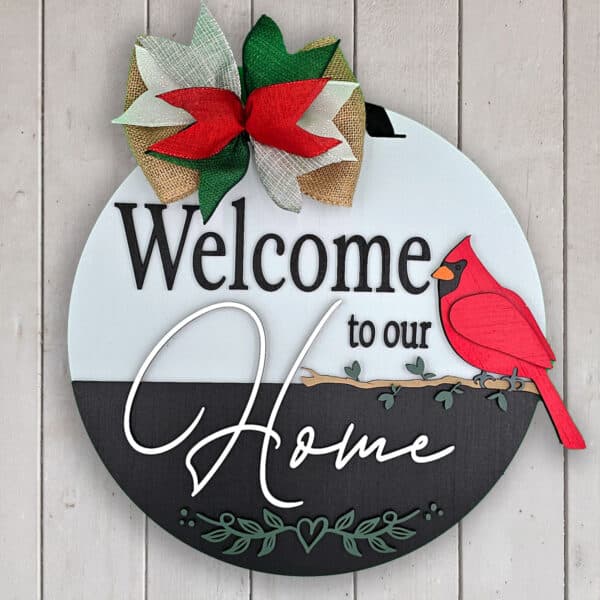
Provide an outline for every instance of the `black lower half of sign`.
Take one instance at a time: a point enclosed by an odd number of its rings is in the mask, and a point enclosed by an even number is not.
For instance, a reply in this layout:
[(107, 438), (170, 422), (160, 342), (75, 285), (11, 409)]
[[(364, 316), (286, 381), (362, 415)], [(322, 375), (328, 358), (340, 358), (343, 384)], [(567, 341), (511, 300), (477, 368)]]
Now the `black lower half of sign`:
[[(267, 500), (259, 477), (263, 432), (243, 431), (223, 463), (203, 489), (193, 497), (192, 477), (186, 466), (186, 457), (197, 442), (217, 431), (238, 424), (251, 390), (251, 384), (219, 383), (141, 383), (130, 418), (133, 437), (145, 448), (165, 445), (186, 429), (203, 406), (206, 412), (193, 433), (178, 446), (160, 455), (145, 455), (131, 448), (124, 433), (123, 414), (131, 382), (76, 381), (72, 385), (85, 426), (103, 462), (124, 491), (148, 516), (179, 539), (209, 555), (248, 569), (291, 575), (323, 575), (353, 571), (377, 565), (403, 555), (423, 545), (449, 529), (480, 501), (504, 472), (523, 439), (539, 397), (525, 392), (509, 394), (507, 411), (500, 411), (487, 390), (466, 388), (449, 409), (434, 400), (437, 388), (402, 389), (390, 410), (377, 398), (382, 389), (362, 389), (334, 383), (309, 388), (297, 383), (289, 388), (273, 427), (282, 440), (278, 450), (271, 444), (266, 457), (266, 484), (272, 496), (284, 502), (303, 502), (295, 508), (281, 508)], [(314, 448), (333, 447), (346, 438), (346, 456), (364, 435), (364, 447), (385, 437), (385, 454), (412, 444), (420, 434), (429, 437), (428, 446), (417, 453), (423, 457), (454, 445), (453, 453), (430, 463), (416, 463), (409, 454), (379, 462), (374, 452), (362, 458), (357, 453), (341, 468), (336, 468), (336, 451), (306, 457), (296, 468), (289, 468), (300, 430), (308, 425), (314, 429)], [(192, 456), (191, 463), (201, 481), (231, 440), (229, 435), (206, 446)], [(247, 423), (266, 425), (281, 385), (263, 384)]]

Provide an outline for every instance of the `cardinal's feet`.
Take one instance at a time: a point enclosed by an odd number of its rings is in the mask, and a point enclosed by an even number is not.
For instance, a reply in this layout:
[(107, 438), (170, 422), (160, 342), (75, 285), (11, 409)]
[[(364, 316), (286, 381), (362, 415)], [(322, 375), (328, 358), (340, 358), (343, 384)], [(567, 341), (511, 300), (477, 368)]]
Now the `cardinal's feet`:
[(473, 376), (473, 381), (478, 384), (481, 388), (486, 388), (485, 383), (490, 380), (495, 381), (496, 379), (491, 375), (485, 371), (481, 371), (479, 374), (474, 377)]
[(511, 392), (517, 390), (523, 386), (526, 380), (522, 378), (518, 377), (518, 369), (514, 367), (512, 374), (509, 376), (504, 376), (499, 379), (509, 382), (509, 388), (505, 391)]

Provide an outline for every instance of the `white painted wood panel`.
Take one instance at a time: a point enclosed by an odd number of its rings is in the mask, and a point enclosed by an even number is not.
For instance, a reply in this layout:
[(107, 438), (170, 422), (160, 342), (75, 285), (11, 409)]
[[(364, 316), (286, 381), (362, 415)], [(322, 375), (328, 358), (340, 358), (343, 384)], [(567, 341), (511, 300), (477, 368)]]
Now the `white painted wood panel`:
[(566, 567), (568, 600), (594, 600), (600, 597), (600, 520), (598, 512), (600, 500), (600, 351), (598, 318), (600, 302), (600, 253), (599, 248), (600, 224), (600, 5), (596, 2), (582, 2), (568, 1), (566, 5), (566, 208), (566, 239), (567, 249), (566, 282), (567, 333), (566, 344), (568, 374), (566, 384), (568, 404), (588, 443), (588, 450), (580, 453), (569, 453), (567, 460), (566, 501), (567, 546)]
[[(462, 148), (495, 183), (515, 213), (525, 231), (537, 261), (545, 295), (549, 338), (558, 359), (552, 378), (560, 390), (562, 383), (563, 357), (562, 124), (562, 7), (560, 1), (533, 0), (527, 1), (464, 0), (462, 20)], [(508, 470), (485, 500), (462, 523), (462, 597), (466, 600), (479, 600), (483, 598), (541, 598), (555, 600), (563, 597), (563, 454), (548, 417), (540, 404), (523, 445)]]
[(357, 47), (356, 52), (357, 63), (356, 70), (367, 100), (385, 106), (422, 123), (453, 143), (457, 142), (458, 77), (458, 0), (427, 0), (416, 2), (409, 0), (373, 0), (357, 3), (356, 28)]
[[(250, 597), (250, 575), (249, 571), (218, 561), (201, 553), (177, 540), (168, 533), (148, 519), (147, 538), (147, 600), (160, 600), (174, 598), (181, 600), (204, 598), (215, 600), (244, 600)], [(178, 3), (175, 9), (172, 4), (155, 0), (151, 0), (149, 7), (149, 31), (154, 35), (174, 39), (187, 44), (191, 39), (199, 7), (197, 0), (188, 0)], [(224, 31), (239, 61), (241, 57), (241, 46), (251, 23), (251, 8), (249, 0), (234, 0), (225, 3), (214, 0), (207, 4)]]
[(37, 598), (40, 584), (40, 520), (39, 516), (40, 496), (39, 478), (40, 460), (40, 343), (38, 279), (39, 275), (40, 173), (39, 153), (41, 136), (40, 17), (37, 1), (28, 0), (17, 3), (6, 0), (0, 2), (0, 116), (0, 288), (0, 380), (2, 384), (0, 398), (0, 562), (0, 587), (4, 589), (3, 596), (8, 599)]
[[(262, 14), (266, 14), (277, 22), (282, 29), (289, 52), (297, 51), (309, 42), (322, 37), (333, 35), (341, 40), (341, 48), (350, 65), (353, 63), (354, 45), (354, 8), (352, 0), (304, 0), (300, 2), (282, 2), (278, 0), (253, 0), (253, 14), (255, 22)], [(252, 574), (252, 600), (342, 600), (353, 598), (353, 575), (348, 574), (318, 578), (293, 578), (266, 574), (257, 572)]]
[(298, 577), (280, 576), (253, 572), (252, 600), (350, 600), (354, 599), (352, 574), (348, 574), (320, 577)]
[(86, 598), (138, 600), (144, 596), (144, 516), (126, 497), (101, 463), (88, 438), (78, 414), (70, 384), (66, 353), (67, 312), (71, 285), (79, 256), (94, 221), (114, 190), (134, 165), (122, 132), (109, 121), (121, 110), (132, 40), (145, 26), (144, 0), (124, 0), (89, 1), (49, 0), (45, 2), (44, 127), (44, 339), (43, 554), (43, 598), (65, 600)]
[[(421, 2), (387, 0), (383, 1), (358, 3), (356, 19), (356, 69), (367, 100), (382, 105), (422, 122), (455, 144), (458, 138), (458, 86), (458, 2), (436, 0)], [(357, 573), (356, 578), (356, 600), (391, 600), (399, 597), (434, 600), (451, 600), (458, 597), (458, 527), (454, 527), (435, 541), (398, 561)]]

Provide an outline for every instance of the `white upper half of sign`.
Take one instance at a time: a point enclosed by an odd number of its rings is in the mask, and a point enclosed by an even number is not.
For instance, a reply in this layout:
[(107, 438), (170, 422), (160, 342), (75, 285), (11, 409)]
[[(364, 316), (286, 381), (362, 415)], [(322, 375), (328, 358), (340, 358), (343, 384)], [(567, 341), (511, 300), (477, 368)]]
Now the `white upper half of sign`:
[[(439, 321), (437, 284), (430, 276), (445, 256), (465, 235), (471, 234), (473, 249), (498, 281), (520, 294), (544, 329), (543, 297), (535, 264), (526, 240), (512, 212), (493, 185), (470, 160), (442, 138), (412, 120), (390, 113), (395, 130), (408, 134), (406, 139), (366, 138), (364, 161), (352, 209), (327, 205), (306, 197), (300, 215), (275, 207), (262, 188), (252, 164), (245, 178), (227, 194), (206, 226), (198, 211), (194, 214), (172, 291), (167, 289), (157, 246), (152, 253), (143, 289), (137, 290), (118, 202), (138, 204), (133, 212), (140, 249), (144, 256), (153, 223), (143, 204), (159, 202), (139, 167), (122, 183), (98, 218), (81, 257), (72, 292), (69, 319), (69, 360), (72, 380), (131, 381), (156, 343), (176, 324), (194, 311), (213, 303), (231, 301), (246, 304), (259, 315), (266, 333), (265, 382), (282, 383), (311, 331), (336, 299), (343, 302), (327, 323), (302, 364), (324, 374), (344, 376), (344, 367), (357, 359), (362, 367), (361, 379), (412, 377), (403, 366), (421, 356), (430, 372), (471, 377), (476, 370), (462, 361), (448, 345)], [(258, 334), (249, 316), (239, 311), (215, 311), (193, 322), (170, 341), (151, 366), (143, 379), (153, 381), (253, 382), (258, 354)], [(336, 237), (357, 234), (369, 240), (376, 235), (386, 236), (391, 248), (390, 283), (395, 292), (334, 292), (337, 263)], [(301, 292), (290, 279), (290, 258), (294, 242), (304, 234), (314, 234), (324, 242), (328, 261), (326, 279), (316, 291)], [(207, 231), (218, 233), (225, 241), (226, 256), (206, 256), (203, 262), (207, 277), (215, 281), (224, 275), (227, 281), (216, 291), (205, 291), (196, 281), (192, 266), (193, 249), (199, 237)], [(431, 281), (425, 293), (412, 296), (402, 288), (398, 275), (398, 258), (403, 244), (411, 237), (423, 237), (431, 248), (431, 262), (409, 262), (409, 276), (418, 285)], [(386, 322), (433, 322), (427, 334), (427, 349), (387, 348), (381, 336)], [(280, 234), (286, 244), (283, 256), (276, 255), (274, 242), (267, 242), (262, 255), (266, 278), (275, 281), (285, 276), (285, 284), (275, 292), (263, 291), (253, 277), (252, 256), (257, 240), (266, 233)], [(245, 196), (244, 280), (249, 290), (232, 290), (235, 249), (235, 212), (231, 202)], [(352, 314), (359, 323), (370, 319), (376, 328), (375, 342), (368, 348), (350, 348), (348, 320)], [(173, 257), (187, 216), (179, 202), (162, 212)], [(306, 243), (301, 254), (300, 272), (309, 283), (316, 272), (314, 244)], [(356, 247), (349, 248), (346, 263), (346, 284), (352, 289), (358, 282), (359, 262)], [(375, 289), (381, 281), (380, 249), (374, 245), (369, 256), (369, 285)], [(194, 194), (182, 204), (198, 203)]]

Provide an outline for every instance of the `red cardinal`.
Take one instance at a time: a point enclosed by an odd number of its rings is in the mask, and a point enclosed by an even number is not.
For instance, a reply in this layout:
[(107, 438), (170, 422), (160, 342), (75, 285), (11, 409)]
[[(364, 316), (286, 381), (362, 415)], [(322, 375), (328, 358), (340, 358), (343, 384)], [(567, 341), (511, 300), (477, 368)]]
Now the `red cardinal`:
[(572, 419), (547, 373), (555, 359), (552, 349), (524, 301), (514, 292), (501, 286), (486, 269), (474, 252), (468, 235), (447, 255), (442, 264), (431, 276), (439, 280), (438, 287), (441, 319), (445, 334), (451, 346), (465, 361), (481, 370), (482, 374), (477, 378), (483, 387), (488, 372), (507, 375), (513, 373), (508, 379), (513, 390), (517, 373), (534, 381), (551, 418), (561, 441), (569, 449), (585, 449), (585, 442)]

